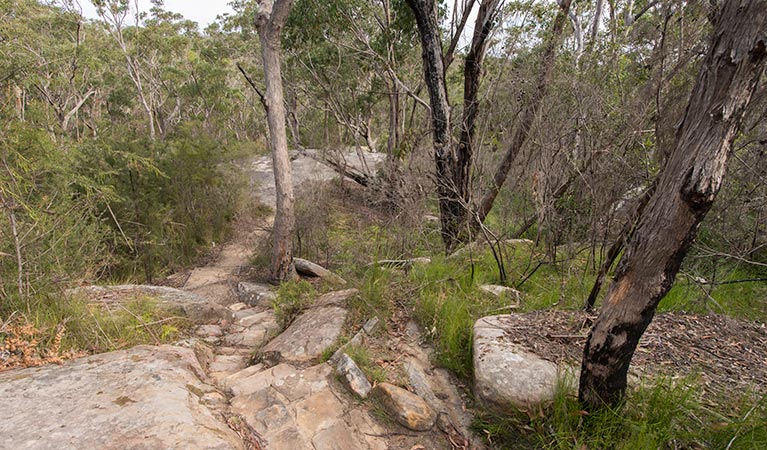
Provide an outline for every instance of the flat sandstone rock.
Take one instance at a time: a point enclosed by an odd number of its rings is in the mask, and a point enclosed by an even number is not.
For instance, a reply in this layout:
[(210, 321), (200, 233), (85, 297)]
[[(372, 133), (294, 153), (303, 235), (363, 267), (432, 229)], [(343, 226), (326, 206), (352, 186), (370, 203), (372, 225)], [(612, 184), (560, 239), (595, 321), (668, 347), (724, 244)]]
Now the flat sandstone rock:
[(158, 347), (144, 346), (82, 358), (64, 364), (10, 371), (0, 374), (0, 402), (4, 405), (5, 413), (0, 421), (0, 448), (17, 450), (110, 449), (242, 449), (242, 441), (223, 421), (219, 414), (208, 407), (204, 397), (216, 394), (214, 388), (200, 381), (201, 369), (192, 349), (164, 345)]

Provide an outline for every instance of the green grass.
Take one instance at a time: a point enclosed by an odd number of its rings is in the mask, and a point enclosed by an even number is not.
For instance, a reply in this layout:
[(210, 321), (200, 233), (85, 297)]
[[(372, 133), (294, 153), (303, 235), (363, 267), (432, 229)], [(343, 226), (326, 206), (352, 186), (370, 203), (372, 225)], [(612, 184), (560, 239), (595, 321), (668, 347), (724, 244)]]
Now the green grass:
[(355, 345), (351, 345), (344, 349), (344, 351), (357, 365), (371, 383), (372, 384), (386, 382), (387, 380), (387, 375), (385, 370), (376, 364), (368, 349), (364, 347)]
[(7, 323), (0, 331), (0, 346), (12, 340), (21, 341), (25, 356), (34, 360), (46, 360), (68, 354), (98, 353), (132, 347), (136, 345), (170, 343), (176, 341), (184, 334), (191, 324), (187, 319), (178, 316), (175, 311), (164, 307), (152, 298), (139, 296), (120, 304), (100, 305), (93, 304), (82, 298), (46, 295), (41, 295), (30, 300), (30, 305), (21, 304), (10, 299), (0, 311), (0, 323)]
[(767, 398), (745, 394), (738, 398), (720, 399), (714, 412), (709, 400), (702, 399), (700, 387), (694, 379), (677, 380), (661, 379), (655, 385), (642, 387), (630, 391), (623, 404), (618, 408), (586, 413), (575, 399), (560, 392), (551, 404), (537, 411), (529, 412), (518, 411), (503, 415), (481, 412), (475, 418), (474, 429), (500, 449), (616, 449), (625, 450), (690, 449), (761, 449), (767, 447)]
[(275, 300), (273, 300), (272, 305), (277, 322), (283, 330), (287, 328), (303, 310), (310, 306), (312, 301), (316, 298), (317, 292), (312, 284), (303, 280), (282, 283), (277, 291)]
[[(476, 320), (487, 315), (525, 312), (549, 308), (580, 309), (591, 290), (600, 261), (591, 259), (587, 251), (560, 249), (555, 265), (548, 261), (544, 248), (520, 243), (504, 247), (503, 260), (507, 275), (506, 284), (523, 292), (520, 308), (510, 309), (508, 300), (496, 298), (477, 289), (481, 284), (503, 284), (495, 258), (485, 245), (459, 257), (444, 257), (437, 233), (427, 233), (426, 229), (408, 230), (395, 223), (383, 226), (377, 221), (356, 221), (348, 217), (353, 212), (339, 212), (327, 222), (330, 229), (316, 235), (329, 239), (320, 245), (337, 265), (335, 269), (360, 290), (360, 318), (373, 313), (386, 320), (392, 312), (405, 311), (417, 321), (435, 349), (435, 362), (467, 381), (472, 377), (472, 328)], [(559, 394), (552, 404), (533, 412), (517, 412), (499, 416), (478, 410), (475, 428), (498, 448), (530, 449), (759, 449), (767, 447), (767, 401), (763, 396), (715, 392), (702, 395), (703, 389), (694, 379), (679, 380), (655, 379), (653, 385), (630, 389), (622, 407), (586, 414), (573, 396)], [(767, 319), (767, 282), (736, 283), (707, 286), (708, 295), (684, 276), (680, 276), (660, 307), (660, 311), (716, 312), (742, 318), (761, 320)], [(428, 255), (433, 262), (405, 271), (368, 267), (370, 261)], [(750, 273), (722, 263), (718, 268), (717, 282), (759, 278), (760, 274)], [(608, 276), (597, 304), (598, 308), (610, 283)], [(363, 366), (367, 355), (352, 356)]]
[(750, 320), (767, 321), (767, 281), (740, 281), (762, 278), (764, 274), (737, 268), (733, 268), (725, 272), (724, 276), (715, 282), (724, 284), (700, 284), (686, 276), (682, 275), (678, 276), (673, 288), (661, 302), (659, 306), (659, 311), (684, 311), (703, 314), (712, 312)]

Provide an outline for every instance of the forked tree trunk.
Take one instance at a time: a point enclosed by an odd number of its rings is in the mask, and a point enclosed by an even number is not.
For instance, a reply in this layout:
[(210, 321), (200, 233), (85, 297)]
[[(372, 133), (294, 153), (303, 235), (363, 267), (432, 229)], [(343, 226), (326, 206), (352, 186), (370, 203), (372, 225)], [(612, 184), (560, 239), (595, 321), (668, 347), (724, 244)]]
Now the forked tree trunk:
[(273, 281), (277, 282), (290, 280), (296, 276), (292, 253), (292, 238), (295, 226), (294, 207), (295, 202), (290, 161), (288, 153), (285, 118), (286, 120), (281, 72), (281, 33), (292, 6), (292, 0), (262, 0), (257, 3), (259, 7), (255, 20), (260, 39), (265, 78), (265, 101), (270, 138), (276, 193), (276, 208), (273, 232), (273, 245), (271, 263), (271, 276)]
[(599, 316), (592, 329), (585, 347), (580, 381), (579, 398), (588, 408), (598, 408), (605, 404), (615, 405), (625, 393), (629, 366), (639, 340), (652, 319), (658, 304), (671, 287), (682, 261), (698, 231), (701, 222), (709, 210), (721, 186), (733, 140), (741, 120), (765, 67), (767, 36), (767, 0), (729, 0), (723, 4), (707, 57), (699, 74), (667, 165), (662, 174), (656, 191), (641, 216), (633, 237), (627, 246)]
[[(483, 61), (489, 35), (495, 25), (495, 18), (500, 6), (500, 0), (482, 0), (476, 23), (471, 48), (467, 56), (465, 68), (464, 116), (462, 122), (460, 142), (453, 146), (450, 113), (445, 77), (445, 63), (442, 46), (437, 4), (436, 0), (406, 0), (414, 13), (421, 39), (424, 73), (430, 99), (437, 189), (440, 208), (441, 232), (447, 253), (451, 253), (457, 245), (468, 238), (468, 220), (470, 209), (470, 177), (473, 154), (472, 144), (478, 107), (478, 95)], [(452, 54), (452, 45), (447, 54)]]
[(442, 237), (448, 252), (455, 246), (454, 219), (460, 213), (461, 203), (452, 184), (451, 176), (454, 158), (451, 146), (450, 109), (445, 82), (445, 71), (443, 60), (442, 46), (437, 4), (436, 0), (406, 0), (414, 14), (421, 39), (424, 76), (429, 95), (431, 108), (431, 120), (433, 128), (433, 148), (436, 171), (437, 192), (439, 201)]

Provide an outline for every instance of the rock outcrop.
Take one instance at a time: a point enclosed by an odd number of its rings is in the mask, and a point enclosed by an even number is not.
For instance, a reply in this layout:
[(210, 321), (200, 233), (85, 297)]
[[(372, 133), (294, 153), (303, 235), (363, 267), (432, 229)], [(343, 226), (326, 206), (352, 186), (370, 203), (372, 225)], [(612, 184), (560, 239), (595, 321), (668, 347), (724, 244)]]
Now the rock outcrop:
[(153, 449), (170, 448), (205, 449), (242, 449), (242, 441), (227, 425), (220, 413), (208, 405), (223, 397), (214, 387), (202, 381), (203, 370), (191, 349), (167, 346), (141, 346), (126, 350), (91, 356), (68, 362), (62, 366), (54, 365), (12, 371), (0, 374), (0, 399), (6, 410), (0, 425), (0, 448), (19, 450), (26, 449)]

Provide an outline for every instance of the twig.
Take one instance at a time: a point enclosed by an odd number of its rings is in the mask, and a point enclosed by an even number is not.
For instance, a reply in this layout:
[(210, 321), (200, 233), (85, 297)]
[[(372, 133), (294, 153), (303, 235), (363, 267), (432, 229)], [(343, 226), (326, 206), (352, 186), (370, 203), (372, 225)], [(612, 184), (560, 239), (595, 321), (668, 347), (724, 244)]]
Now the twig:
[(261, 104), (263, 105), (264, 109), (268, 111), (268, 107), (264, 96), (260, 89), (259, 89), (255, 83), (249, 76), (239, 62), (235, 64), (239, 70), (247, 81), (257, 94), (259, 96)]

